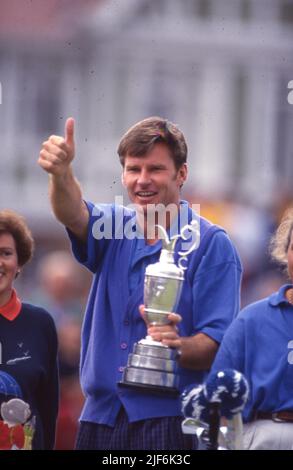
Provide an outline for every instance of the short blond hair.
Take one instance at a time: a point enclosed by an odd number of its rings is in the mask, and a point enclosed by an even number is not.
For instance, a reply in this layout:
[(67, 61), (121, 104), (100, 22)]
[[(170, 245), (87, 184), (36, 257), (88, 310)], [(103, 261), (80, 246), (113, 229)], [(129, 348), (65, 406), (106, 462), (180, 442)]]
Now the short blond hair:
[(271, 240), (270, 245), (270, 252), (272, 259), (281, 265), (286, 266), (288, 265), (287, 254), (293, 229), (293, 208), (289, 208), (285, 213), (282, 218), (281, 222)]

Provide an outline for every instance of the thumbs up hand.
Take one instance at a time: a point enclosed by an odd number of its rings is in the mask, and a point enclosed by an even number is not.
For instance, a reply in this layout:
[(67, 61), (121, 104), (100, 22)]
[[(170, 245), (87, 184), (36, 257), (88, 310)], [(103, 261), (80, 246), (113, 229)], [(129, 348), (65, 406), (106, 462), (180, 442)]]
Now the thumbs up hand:
[(42, 148), (40, 152), (38, 162), (41, 167), (50, 174), (56, 176), (64, 176), (68, 171), (75, 154), (74, 131), (74, 118), (68, 118), (65, 125), (65, 137), (52, 135), (42, 144)]
[(74, 119), (72, 118), (68, 118), (65, 124), (65, 141), (66, 145), (70, 148), (74, 156)]

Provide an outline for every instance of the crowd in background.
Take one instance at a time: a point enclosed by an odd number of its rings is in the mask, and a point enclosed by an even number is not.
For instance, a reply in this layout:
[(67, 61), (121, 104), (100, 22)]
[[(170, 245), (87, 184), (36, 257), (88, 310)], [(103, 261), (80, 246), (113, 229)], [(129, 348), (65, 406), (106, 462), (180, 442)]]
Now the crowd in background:
[[(77, 429), (78, 419), (83, 403), (83, 396), (80, 388), (78, 375), (80, 348), (80, 333), (87, 296), (91, 281), (91, 275), (75, 262), (66, 243), (64, 233), (64, 242), (63, 249), (54, 249), (54, 243), (36, 238), (36, 254), (34, 260), (29, 267), (26, 275), (18, 280), (18, 291), (25, 300), (41, 305), (49, 311), (53, 317), (57, 327), (59, 339), (59, 362), (61, 393), (60, 409), (57, 426), (57, 436), (56, 449), (73, 449)], [(227, 230), (239, 251), (244, 268), (244, 274), (242, 282), (241, 305), (242, 307), (275, 291), (284, 283), (285, 274), (270, 262), (268, 255), (268, 246), (271, 235), (278, 225), (285, 209), (293, 206), (293, 195), (288, 194), (276, 197), (275, 205), (267, 208), (256, 207), (251, 202), (237, 199), (236, 195), (230, 195), (224, 198), (218, 199), (195, 194), (185, 196), (191, 204), (200, 202), (200, 209), (201, 215), (222, 226)]]

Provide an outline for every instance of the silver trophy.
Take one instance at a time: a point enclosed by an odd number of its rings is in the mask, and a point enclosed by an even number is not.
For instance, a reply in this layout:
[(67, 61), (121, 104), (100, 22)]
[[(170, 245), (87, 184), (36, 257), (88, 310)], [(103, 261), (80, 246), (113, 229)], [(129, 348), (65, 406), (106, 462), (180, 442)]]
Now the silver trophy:
[[(195, 220), (189, 225), (184, 227), (179, 234), (170, 240), (164, 227), (157, 226), (162, 237), (162, 249), (159, 262), (147, 266), (145, 274), (144, 293), (145, 317), (148, 325), (164, 325), (169, 323), (168, 316), (170, 312), (176, 312), (182, 289), (184, 278), (185, 263), (187, 259), (187, 255), (199, 245), (199, 223)], [(133, 352), (129, 355), (127, 365), (124, 370), (121, 385), (129, 387), (141, 388), (147, 391), (161, 392), (176, 396), (179, 392), (178, 388), (177, 361), (179, 355), (178, 351), (154, 340), (148, 336), (134, 344)], [(174, 261), (174, 253), (175, 245), (179, 237), (186, 241), (188, 231), (193, 233), (193, 243), (189, 244), (190, 250), (183, 252), (179, 252), (180, 258), (177, 266)]]

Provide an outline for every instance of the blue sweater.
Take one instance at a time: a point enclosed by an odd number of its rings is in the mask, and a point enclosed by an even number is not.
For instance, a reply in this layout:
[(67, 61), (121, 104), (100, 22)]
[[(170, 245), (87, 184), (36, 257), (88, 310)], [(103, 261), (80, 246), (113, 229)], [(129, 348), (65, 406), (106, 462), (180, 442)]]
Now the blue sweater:
[[(55, 429), (58, 407), (58, 382), (57, 359), (57, 338), (55, 326), (51, 316), (43, 309), (23, 302), (20, 313), (12, 322), (0, 315), (0, 345), (2, 352), (0, 359), (0, 379), (2, 374), (2, 389), (0, 389), (0, 405), (15, 397), (12, 391), (7, 388), (5, 379), (11, 377), (18, 385), (17, 389), (21, 391), (20, 398), (29, 405), (31, 413), (29, 420), (36, 425), (32, 445), (32, 449), (53, 449), (55, 440)], [(5, 421), (3, 415), (0, 419)]]
[[(172, 397), (156, 396), (140, 391), (118, 388), (117, 383), (122, 379), (122, 373), (134, 343), (146, 336), (146, 326), (138, 311), (138, 306), (143, 303), (143, 294), (144, 272), (147, 265), (158, 261), (162, 245), (161, 240), (153, 245), (147, 245), (144, 239), (114, 238), (105, 238), (97, 239), (99, 222), (103, 213), (103, 220), (113, 221), (114, 216), (125, 228), (134, 214), (120, 206), (108, 205), (94, 206), (88, 203), (90, 217), (87, 243), (83, 244), (69, 232), (75, 257), (95, 274), (87, 306), (82, 334), (81, 369), (81, 383), (86, 399), (81, 420), (105, 424), (113, 426), (120, 408), (124, 406), (130, 422), (149, 418), (180, 415), (180, 400)], [(199, 255), (200, 248), (188, 256), (188, 264), (183, 289), (177, 311), (183, 319), (179, 326), (180, 336), (190, 336), (201, 332), (220, 342), (226, 329), (238, 311), (239, 305), (239, 288), (241, 273), (241, 266), (237, 253), (226, 233), (201, 218), (201, 247), (208, 233), (211, 235), (205, 250)], [(179, 367), (180, 389), (195, 381), (199, 383), (203, 381), (207, 371), (194, 371)], [(176, 244), (175, 260), (178, 260), (178, 250), (182, 249), (182, 240)], [(189, 208), (188, 218), (199, 218)], [(120, 233), (117, 226), (112, 224), (113, 233)]]

